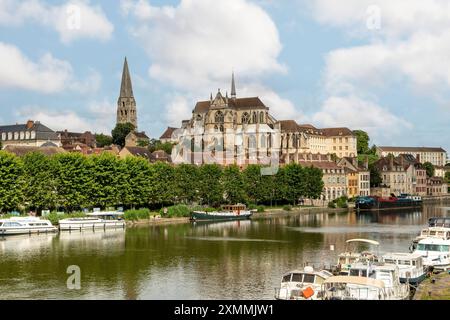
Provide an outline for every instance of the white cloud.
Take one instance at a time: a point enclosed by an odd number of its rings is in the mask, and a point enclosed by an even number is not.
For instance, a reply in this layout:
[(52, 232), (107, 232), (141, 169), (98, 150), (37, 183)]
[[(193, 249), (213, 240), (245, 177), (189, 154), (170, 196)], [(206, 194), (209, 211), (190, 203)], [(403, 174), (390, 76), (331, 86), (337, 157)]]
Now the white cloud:
[(209, 88), (212, 83), (228, 80), (233, 68), (243, 77), (259, 77), (264, 74), (275, 72), (286, 72), (286, 67), (276, 60), (282, 48), (276, 26), (266, 12), (256, 5), (246, 0), (217, 1), (213, 0), (182, 0), (178, 6), (157, 7), (150, 5), (147, 1), (122, 1), (122, 7), (125, 14), (133, 15), (138, 23), (131, 33), (138, 38), (151, 59), (150, 75), (154, 78), (168, 83), (180, 89), (187, 90), (195, 90)]
[(65, 130), (77, 132), (91, 131), (92, 132), (110, 134), (112, 129), (111, 124), (115, 123), (115, 106), (106, 100), (102, 101), (93, 101), (88, 103), (87, 110), (82, 110), (78, 112), (72, 111), (70, 110), (74, 108), (66, 108), (59, 110), (55, 110), (40, 106), (29, 106), (21, 108), (17, 112), (17, 117), (23, 122), (31, 119), (40, 122), (56, 131), (61, 130)]
[(177, 96), (167, 105), (166, 109), (167, 113), (166, 114), (166, 119), (168, 122), (169, 126), (178, 127), (180, 126), (182, 120), (191, 119), (193, 106), (189, 103), (188, 99), (182, 96)]
[(412, 125), (408, 122), (392, 114), (388, 109), (354, 95), (346, 96), (332, 96), (325, 101), (321, 110), (312, 116), (313, 123), (323, 127), (339, 127), (346, 126), (353, 129), (361, 129), (367, 131), (370, 136), (377, 138), (386, 138), (393, 134), (399, 134), (404, 130), (411, 129)]
[(50, 53), (44, 54), (38, 61), (34, 62), (27, 57), (16, 47), (12, 45), (0, 42), (0, 59), (3, 63), (0, 69), (0, 88), (16, 88), (46, 93), (53, 93), (68, 89), (82, 93), (86, 93), (95, 91), (99, 89), (101, 81), (101, 75), (92, 70), (90, 76), (82, 82), (74, 78), (72, 65), (68, 62), (54, 58)]
[(62, 42), (67, 44), (81, 38), (91, 38), (103, 41), (109, 40), (114, 30), (113, 24), (108, 20), (100, 6), (94, 6), (90, 4), (89, 0), (72, 0), (60, 5), (51, 6), (39, 0), (27, 0), (23, 1), (9, 0), (0, 0), (0, 25), (11, 26), (20, 26), (26, 23), (33, 23), (52, 28), (58, 33)]

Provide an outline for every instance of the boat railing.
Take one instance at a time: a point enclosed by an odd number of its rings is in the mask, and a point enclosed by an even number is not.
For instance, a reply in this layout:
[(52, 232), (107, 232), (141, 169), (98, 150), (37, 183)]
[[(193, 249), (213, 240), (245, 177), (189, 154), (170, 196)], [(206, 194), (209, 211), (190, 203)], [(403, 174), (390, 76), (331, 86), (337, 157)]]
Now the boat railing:
[[(69, 225), (69, 227), (67, 228), (61, 229), (61, 225), (59, 225), (59, 231), (65, 230), (63, 231), (69, 231), (69, 233), (73, 231), (78, 231), (82, 232), (83, 230), (87, 230), (86, 224), (80, 224), (79, 226), (75, 226)], [(120, 225), (118, 225), (115, 223), (114, 225), (110, 225), (111, 224), (104, 223), (102, 229), (105, 230), (107, 229), (107, 225), (109, 225), (110, 228), (112, 227), (116, 229), (121, 228), (125, 229), (125, 223), (120, 223)], [(98, 227), (96, 228), (96, 225), (95, 223), (89, 223), (90, 226), (92, 224), (92, 229), (95, 233), (95, 229), (99, 229)]]

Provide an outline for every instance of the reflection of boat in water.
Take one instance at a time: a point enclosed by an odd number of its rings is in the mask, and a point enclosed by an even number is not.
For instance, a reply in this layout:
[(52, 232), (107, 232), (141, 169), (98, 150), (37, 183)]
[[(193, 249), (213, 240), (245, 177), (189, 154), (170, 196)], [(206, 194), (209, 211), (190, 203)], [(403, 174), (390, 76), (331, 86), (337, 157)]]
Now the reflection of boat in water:
[(19, 235), (13, 235), (6, 238), (0, 239), (0, 251), (2, 254), (13, 253), (17, 254), (31, 257), (33, 252), (40, 253), (40, 249), (46, 250), (52, 243), (57, 236), (57, 233), (51, 233), (47, 234)]
[(307, 266), (302, 270), (297, 270), (291, 271), (283, 275), (282, 278), (280, 288), (277, 288), (275, 292), (275, 299), (280, 300), (318, 300), (320, 297), (321, 286), (325, 280), (334, 275), (326, 270), (315, 271), (313, 267)]
[(73, 218), (63, 219), (59, 221), (59, 229), (62, 231), (73, 231), (89, 229), (97, 229), (120, 228), (125, 228), (126, 223), (123, 219), (123, 212), (95, 212), (93, 213), (88, 213), (87, 217), (79, 218)]
[(450, 228), (450, 217), (433, 217), (428, 220), (429, 227), (437, 227)]
[(247, 220), (225, 221), (217, 221), (205, 220), (202, 220), (198, 221), (194, 221), (193, 224), (196, 227), (200, 227), (205, 228), (209, 230), (232, 229), (237, 228), (246, 228), (250, 226), (252, 222), (250, 221), (252, 220)]
[(24, 234), (41, 233), (56, 232), (57, 228), (53, 226), (49, 220), (46, 220), (35, 217), (12, 217), (12, 218), (0, 220), (0, 235), (17, 235)]
[(97, 242), (99, 243), (103, 241), (107, 241), (108, 243), (119, 242), (125, 242), (125, 234), (126, 234), (125, 230), (119, 229), (108, 229), (106, 230), (84, 230), (81, 232), (73, 232), (69, 233), (65, 232), (59, 234), (59, 240), (61, 243), (86, 242)]
[(191, 221), (211, 220), (216, 221), (239, 220), (243, 220), (248, 219), (253, 215), (254, 210), (247, 210), (246, 206), (242, 204), (236, 205), (227, 205), (223, 206), (221, 211), (208, 212), (204, 211), (196, 211), (192, 212), (191, 217)]

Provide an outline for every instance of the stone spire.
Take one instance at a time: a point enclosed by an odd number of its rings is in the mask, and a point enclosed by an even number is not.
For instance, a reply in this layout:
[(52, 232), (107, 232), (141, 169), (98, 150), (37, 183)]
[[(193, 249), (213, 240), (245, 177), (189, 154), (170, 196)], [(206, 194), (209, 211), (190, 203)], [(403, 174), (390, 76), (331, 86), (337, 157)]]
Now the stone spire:
[(234, 101), (235, 100), (237, 95), (236, 94), (236, 88), (235, 83), (234, 72), (233, 70), (232, 77), (231, 93), (231, 97)]
[(127, 58), (125, 58), (123, 69), (122, 80), (121, 84), (120, 95), (118, 99), (117, 118), (117, 124), (132, 123), (137, 131), (137, 110), (132, 87), (131, 78), (128, 66)]
[(134, 97), (133, 92), (131, 80), (131, 77), (129, 71), (127, 59), (125, 56), (125, 60), (123, 68), (122, 78), (120, 94), (120, 97), (127, 98), (129, 98)]

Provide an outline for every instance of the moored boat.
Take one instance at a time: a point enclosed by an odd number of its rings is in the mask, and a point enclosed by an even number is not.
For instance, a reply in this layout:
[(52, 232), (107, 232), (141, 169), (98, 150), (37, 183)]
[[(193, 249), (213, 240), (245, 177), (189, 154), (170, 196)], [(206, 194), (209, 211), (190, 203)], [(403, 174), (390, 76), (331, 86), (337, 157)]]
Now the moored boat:
[(422, 207), (422, 201), (421, 197), (417, 196), (401, 195), (403, 196), (396, 197), (392, 194), (391, 197), (385, 198), (381, 197), (373, 196), (358, 197), (355, 202), (355, 210), (360, 211), (382, 210), (391, 209), (413, 208)]
[(450, 270), (450, 240), (446, 239), (431, 237), (429, 237), (419, 241), (416, 250), (413, 252), (419, 254), (423, 257), (423, 262), (425, 267), (431, 268), (437, 271), (445, 271)]
[(422, 256), (418, 253), (387, 253), (383, 255), (383, 260), (385, 264), (390, 264), (398, 266), (399, 270), (399, 279), (401, 283), (408, 283), (411, 285), (416, 286), (425, 279), (427, 272), (426, 268), (423, 264), (423, 260)]
[(322, 286), (321, 291), (322, 299), (325, 300), (388, 300), (388, 295), (383, 281), (371, 278), (355, 276), (334, 276), (325, 280)]
[(63, 219), (59, 221), (59, 229), (62, 231), (72, 231), (90, 229), (96, 229), (119, 228), (125, 228), (126, 224), (123, 218), (123, 212), (118, 212), (112, 211), (110, 212), (100, 212), (88, 213), (87, 217), (77, 218), (73, 218)]
[(0, 235), (15, 235), (37, 233), (43, 233), (56, 232), (57, 228), (53, 226), (49, 220), (46, 220), (35, 217), (12, 217), (12, 218), (0, 220)]
[[(378, 253), (379, 242), (373, 240), (365, 239), (350, 239), (346, 241), (346, 245), (345, 252), (339, 254), (338, 259), (338, 263), (335, 269), (338, 274), (343, 275), (348, 275), (350, 269), (355, 263), (364, 262), (377, 262), (381, 259), (379, 258)], [(375, 253), (371, 251), (358, 251), (356, 247), (359, 244), (363, 244), (376, 247), (377, 252)]]
[(247, 210), (246, 206), (242, 204), (236, 205), (228, 205), (222, 206), (221, 211), (208, 212), (204, 211), (196, 211), (192, 212), (191, 217), (191, 221), (212, 220), (219, 220), (223, 221), (230, 220), (242, 220), (249, 219), (253, 214), (254, 210)]
[(282, 276), (280, 288), (275, 289), (275, 299), (280, 300), (316, 300), (320, 299), (320, 294), (321, 286), (325, 280), (334, 275), (326, 270), (315, 271), (313, 267), (307, 266), (302, 270), (294, 270), (286, 273)]

